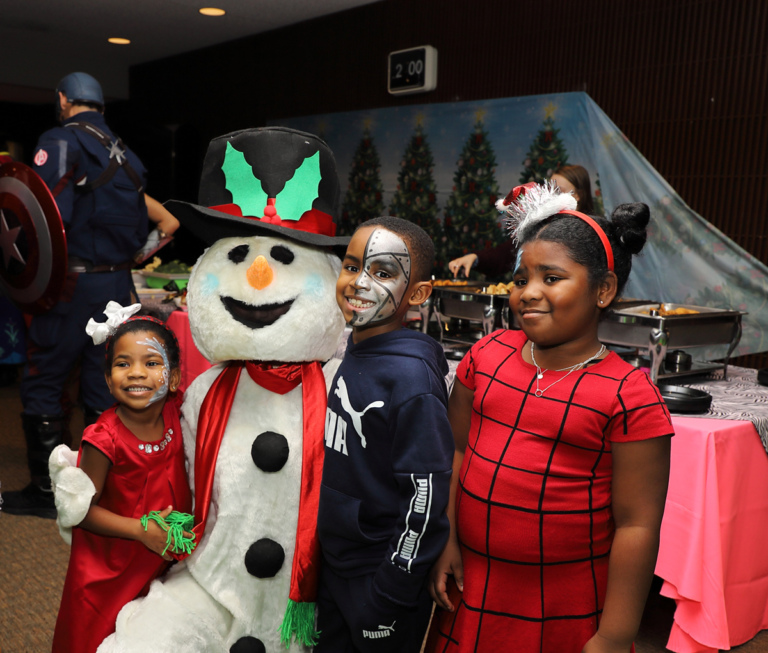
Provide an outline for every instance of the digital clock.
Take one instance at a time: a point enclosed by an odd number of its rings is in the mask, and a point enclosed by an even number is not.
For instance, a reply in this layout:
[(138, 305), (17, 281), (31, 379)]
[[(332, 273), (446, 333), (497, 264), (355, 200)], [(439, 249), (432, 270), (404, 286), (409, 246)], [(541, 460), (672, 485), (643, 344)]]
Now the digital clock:
[(435, 89), (437, 84), (437, 50), (433, 47), (427, 45), (393, 52), (388, 55), (388, 90), (390, 94), (406, 94), (427, 92)]

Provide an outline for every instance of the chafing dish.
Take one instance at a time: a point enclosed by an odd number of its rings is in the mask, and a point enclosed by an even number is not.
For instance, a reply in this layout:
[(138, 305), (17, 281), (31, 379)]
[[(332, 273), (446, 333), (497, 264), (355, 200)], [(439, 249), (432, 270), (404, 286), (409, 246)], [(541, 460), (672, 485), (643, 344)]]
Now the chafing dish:
[[(651, 360), (650, 375), (655, 384), (659, 379), (723, 369), (726, 376), (728, 362), (741, 337), (743, 312), (691, 305), (642, 301), (626, 301), (609, 310), (600, 323), (598, 335), (601, 342), (625, 347), (631, 347), (648, 352)], [(676, 350), (695, 347), (727, 345), (724, 363), (693, 361), (688, 369), (671, 370), (662, 368), (668, 348)], [(686, 308), (696, 313), (666, 315), (662, 313)]]
[(438, 323), (441, 341), (448, 341), (471, 344), (478, 339), (470, 333), (453, 333), (447, 328), (449, 319), (463, 320), (475, 323), (474, 331), (486, 336), (497, 328), (509, 328), (509, 295), (505, 294), (490, 295), (482, 292), (485, 283), (471, 282), (463, 286), (437, 286), (433, 288), (429, 306), (423, 306), (422, 324), (426, 324), (430, 316), (434, 315)]

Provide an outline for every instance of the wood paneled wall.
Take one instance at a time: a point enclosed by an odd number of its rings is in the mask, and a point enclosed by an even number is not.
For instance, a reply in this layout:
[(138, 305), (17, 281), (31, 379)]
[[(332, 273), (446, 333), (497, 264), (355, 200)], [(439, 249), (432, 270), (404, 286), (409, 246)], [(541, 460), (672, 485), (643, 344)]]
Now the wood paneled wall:
[[(181, 124), (194, 133), (200, 158), (210, 137), (235, 129), (261, 125), (271, 118), (432, 102), (445, 102), (585, 90), (691, 207), (764, 263), (768, 261), (768, 241), (765, 230), (768, 71), (768, 2), (761, 0), (477, 0), (387, 0), (220, 46), (138, 66), (131, 73), (131, 105), (159, 124)], [(393, 97), (386, 92), (387, 52), (425, 44), (435, 45), (439, 53), (438, 88), (429, 94)]]

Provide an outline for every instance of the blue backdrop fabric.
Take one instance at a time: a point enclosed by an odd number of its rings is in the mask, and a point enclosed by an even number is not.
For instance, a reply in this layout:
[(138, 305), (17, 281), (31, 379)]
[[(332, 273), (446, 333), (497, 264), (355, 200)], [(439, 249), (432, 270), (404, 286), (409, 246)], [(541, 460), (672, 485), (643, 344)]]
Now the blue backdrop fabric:
[(397, 176), (406, 149), (417, 125), (421, 125), (433, 153), (436, 200), (441, 212), (452, 191), (453, 180), (464, 143), (480, 119), (496, 155), (495, 176), (502, 196), (519, 183), (530, 161), (531, 147), (541, 133), (545, 120), (550, 120), (564, 148), (564, 164), (580, 164), (589, 171), (594, 191), (601, 195), (607, 216), (617, 204), (639, 201), (650, 205), (652, 217), (648, 244), (636, 260), (624, 296), (644, 299), (745, 311), (743, 336), (735, 355), (768, 351), (768, 268), (688, 207), (681, 198), (588, 95), (582, 92), (464, 102), (418, 105), (271, 120), (268, 124), (285, 126), (321, 135), (334, 152), (344, 191), (356, 150), (366, 129), (379, 153), (384, 208), (389, 206), (397, 186)]

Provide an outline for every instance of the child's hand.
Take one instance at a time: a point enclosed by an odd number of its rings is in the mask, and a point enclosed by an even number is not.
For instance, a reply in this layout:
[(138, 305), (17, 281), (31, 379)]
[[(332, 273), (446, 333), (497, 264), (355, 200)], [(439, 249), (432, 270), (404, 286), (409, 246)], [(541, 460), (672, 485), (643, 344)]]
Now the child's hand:
[[(151, 551), (158, 554), (168, 561), (172, 560), (171, 556), (167, 553), (163, 553), (167, 546), (168, 533), (157, 523), (153, 520), (148, 520), (146, 531), (142, 528), (142, 534), (139, 540)], [(173, 507), (169, 505), (166, 509), (160, 512), (160, 517), (164, 519), (172, 512)]]
[(447, 588), (448, 577), (453, 576), (459, 591), (463, 593), (463, 565), (459, 548), (458, 541), (452, 536), (448, 541), (442, 553), (431, 569), (428, 584), (430, 594), (440, 608), (453, 612), (454, 607), (449, 598)]

